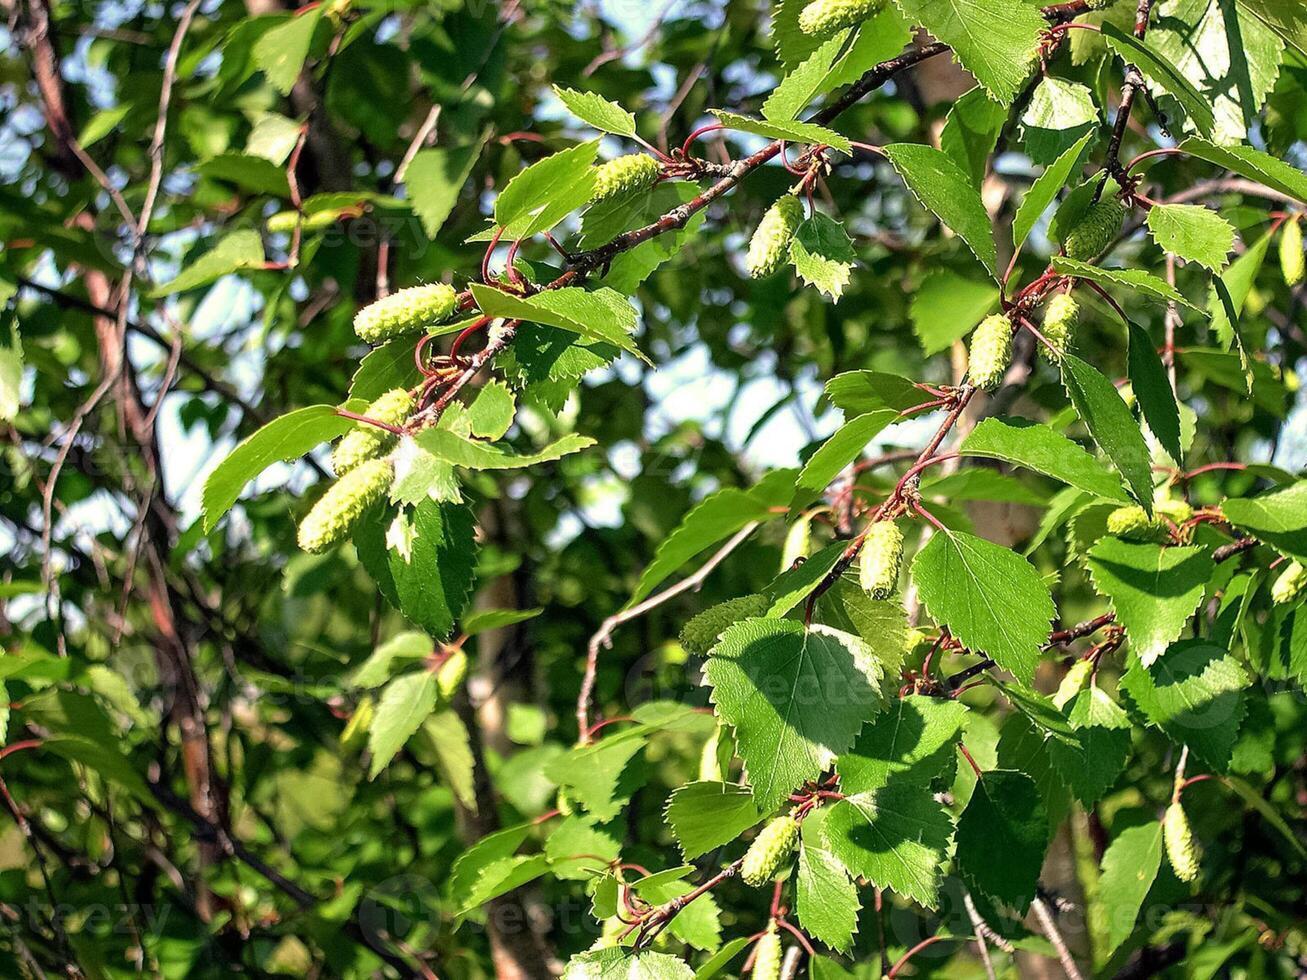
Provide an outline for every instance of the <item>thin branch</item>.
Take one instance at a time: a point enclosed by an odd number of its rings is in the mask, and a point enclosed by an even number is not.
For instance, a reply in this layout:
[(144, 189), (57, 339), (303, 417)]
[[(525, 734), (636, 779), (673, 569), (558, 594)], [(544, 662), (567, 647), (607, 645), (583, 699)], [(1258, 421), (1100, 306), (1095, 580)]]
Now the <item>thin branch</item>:
[(578, 723), (580, 744), (589, 743), (592, 733), (592, 727), (589, 721), (589, 709), (596, 677), (600, 650), (611, 646), (611, 635), (617, 627), (639, 617), (681, 594), (699, 587), (721, 562), (749, 537), (758, 526), (758, 522), (751, 522), (734, 535), (693, 574), (666, 589), (634, 606), (609, 616), (588, 641), (586, 665), (577, 702), (576, 716)]
[(1040, 922), (1041, 928), (1056, 951), (1060, 962), (1069, 980), (1084, 980), (1064, 940), (1053, 919), (1052, 915), (1045, 902), (1037, 896), (1032, 902), (1032, 908)]

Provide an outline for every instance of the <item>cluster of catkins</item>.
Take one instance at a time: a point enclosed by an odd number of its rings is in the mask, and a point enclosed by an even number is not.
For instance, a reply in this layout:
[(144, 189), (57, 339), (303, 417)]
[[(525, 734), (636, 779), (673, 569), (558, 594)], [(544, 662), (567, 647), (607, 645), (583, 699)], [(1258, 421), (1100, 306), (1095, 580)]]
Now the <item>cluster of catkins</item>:
[[(315, 504), (298, 527), (299, 547), (310, 553), (323, 552), (346, 538), (365, 511), (387, 493), (394, 475), (393, 463), (387, 456), (397, 440), (389, 428), (362, 423), (339, 440), (332, 453), (332, 466), (338, 478)], [(361, 339), (374, 346), (421, 331), (454, 315), (457, 293), (447, 284), (413, 286), (396, 292), (360, 310), (354, 318), (354, 329)], [(381, 395), (361, 413), (389, 427), (402, 427), (414, 406), (413, 394), (403, 389), (394, 389)]]

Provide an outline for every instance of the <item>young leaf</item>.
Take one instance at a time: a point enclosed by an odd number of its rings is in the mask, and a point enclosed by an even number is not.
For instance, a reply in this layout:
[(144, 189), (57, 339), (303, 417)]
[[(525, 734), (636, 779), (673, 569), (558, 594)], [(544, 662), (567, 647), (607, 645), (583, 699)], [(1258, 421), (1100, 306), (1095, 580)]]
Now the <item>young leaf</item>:
[(496, 222), (503, 230), (502, 238), (508, 241), (540, 234), (551, 229), (568, 214), (588, 202), (594, 191), (595, 172), (591, 165), (598, 154), (599, 140), (594, 140), (555, 153), (533, 164), (513, 177), (496, 199), (494, 209)]
[(1203, 597), (1204, 590), (1216, 567), (1202, 547), (1162, 547), (1156, 544), (1131, 542), (1107, 535), (1087, 552), (1089, 569), (1097, 590), (1111, 601), (1119, 622), (1124, 626), (1136, 654), (1145, 667), (1152, 665), (1181, 634), (1189, 618)]
[(824, 144), (845, 153), (851, 152), (851, 145), (848, 138), (826, 127), (807, 122), (759, 120), (723, 110), (710, 110), (727, 129), (753, 134), (775, 140), (783, 140), (803, 144)]
[(238, 271), (263, 268), (266, 260), (261, 237), (258, 231), (253, 229), (241, 229), (227, 234), (210, 250), (186, 266), (171, 280), (150, 290), (148, 294), (150, 298), (169, 296), (205, 286), (225, 276)]
[(856, 258), (852, 243), (842, 224), (817, 211), (800, 226), (790, 246), (790, 260), (799, 276), (806, 283), (814, 286), (837, 302), (849, 280)]
[(956, 58), (1000, 104), (1009, 105), (1021, 89), (1034, 62), (1040, 37), (1047, 25), (1036, 6), (1016, 0), (895, 0), (910, 23), (921, 25), (932, 35), (952, 48)]
[(922, 391), (906, 379), (894, 374), (865, 370), (846, 371), (833, 377), (825, 385), (825, 392), (835, 406), (840, 409), (850, 418), (883, 409), (891, 409), (897, 412), (922, 402)]
[(919, 201), (930, 210), (965, 242), (990, 275), (996, 275), (997, 258), (990, 220), (978, 192), (962, 169), (946, 153), (922, 144), (899, 143), (885, 146), (885, 153)]
[(1146, 511), (1151, 513), (1152, 497), (1151, 459), (1140, 428), (1115, 386), (1094, 368), (1074, 355), (1066, 354), (1062, 360), (1062, 380), (1076, 411), (1088, 427), (1096, 442), (1125, 478), (1132, 493)]
[(300, 74), (305, 60), (308, 56), (315, 32), (325, 9), (319, 6), (306, 9), (288, 18), (282, 23), (263, 34), (253, 45), (252, 52), (254, 61), (266, 76), (269, 82), (284, 96), (289, 94)]
[(1269, 233), (1262, 236), (1253, 244), (1213, 282), (1208, 308), (1212, 321), (1212, 328), (1226, 350), (1238, 343), (1241, 360), (1247, 360), (1237, 329), (1239, 318), (1267, 253), (1271, 237)]
[(1221, 505), (1222, 513), (1231, 523), (1297, 560), (1307, 563), (1307, 520), (1303, 519), (1307, 511), (1307, 480), (1299, 480), (1288, 486), (1279, 487), (1256, 497), (1227, 499)]
[(728, 843), (759, 821), (762, 817), (754, 803), (753, 796), (748, 787), (730, 783), (703, 781), (688, 784), (674, 791), (668, 799), (665, 816), (686, 860), (693, 860), (713, 849)]
[(1046, 425), (1021, 419), (990, 418), (982, 421), (964, 440), (960, 449), (961, 454), (998, 459), (1023, 466), (1100, 497), (1125, 502), (1129, 498), (1120, 480), (1104, 465), (1074, 442)]
[(800, 64), (787, 74), (767, 98), (762, 107), (762, 114), (768, 121), (781, 123), (795, 120), (807, 104), (822, 91), (826, 79), (839, 56), (850, 34), (850, 30), (843, 30), (826, 40)]
[(737, 745), (757, 804), (764, 812), (775, 807), (807, 779), (815, 778), (852, 744), (863, 723), (883, 707), (878, 688), (883, 671), (870, 648), (857, 637), (822, 626), (807, 628), (801, 623), (782, 619), (751, 619), (729, 628), (722, 636), (704, 668), (720, 718), (736, 729)]
[(435, 707), (438, 693), (435, 673), (425, 668), (394, 678), (386, 687), (377, 703), (376, 712), (370, 725), (368, 745), (371, 756), (369, 778), (374, 779), (431, 714)]
[(1112, 841), (1103, 857), (1097, 897), (1091, 913), (1099, 920), (1102, 933), (1107, 936), (1107, 952), (1115, 951), (1134, 930), (1135, 921), (1160, 867), (1162, 848), (1162, 825), (1158, 820), (1121, 831)]
[(1307, 174), (1277, 158), (1247, 145), (1220, 146), (1194, 135), (1181, 143), (1179, 149), (1187, 154), (1212, 163), (1285, 194), (1307, 205)]
[(1020, 249), (1034, 226), (1078, 167), (1094, 135), (1092, 131), (1082, 136), (1078, 142), (1063, 152), (1032, 184), (1018, 207), (1012, 229), (1014, 248)]
[(359, 558), (388, 602), (435, 639), (446, 637), (463, 611), (472, 583), (475, 557), (474, 524), (469, 507), (439, 504), (425, 499), (410, 509), (403, 509), (387, 522), (380, 518), (379, 510), (389, 515), (389, 508), (377, 508), (360, 522), (353, 535)]
[(1235, 231), (1232, 225), (1213, 210), (1198, 205), (1170, 204), (1158, 204), (1149, 209), (1146, 220), (1150, 233), (1159, 246), (1169, 253), (1187, 261), (1195, 262), (1217, 273), (1226, 266), (1228, 254), (1234, 246)]
[(956, 844), (959, 869), (972, 887), (1024, 914), (1034, 897), (1048, 839), (1048, 815), (1034, 781), (1025, 773), (1009, 770), (991, 770), (983, 773), (957, 826)]
[(860, 903), (857, 889), (843, 865), (829, 849), (824, 828), (829, 811), (823, 808), (812, 812), (803, 822), (795, 885), (795, 910), (800, 924), (810, 935), (836, 950), (847, 952), (852, 944)]
[(979, 190), (987, 171), (989, 157), (995, 147), (1008, 115), (1006, 108), (990, 99), (983, 88), (975, 87), (959, 98), (950, 109), (940, 136), (940, 148), (954, 160), (962, 170), (970, 176), (973, 185)]
[(1202, 310), (1189, 301), (1173, 287), (1160, 278), (1140, 269), (1107, 269), (1061, 256), (1055, 256), (1052, 260), (1053, 268), (1059, 273), (1108, 285), (1122, 286), (1136, 291), (1148, 298), (1161, 302), (1173, 302), (1191, 309)]
[(1100, 122), (1099, 111), (1088, 88), (1078, 83), (1070, 82), (1051, 76), (1045, 76), (1036, 89), (1022, 118), (1023, 141), (1032, 161), (1038, 164), (1051, 164), (1073, 146), (1091, 134)]
[(596, 821), (605, 822), (615, 817), (636, 787), (623, 779), (631, 762), (645, 747), (649, 728), (639, 725), (585, 746), (579, 746), (545, 766), (543, 774), (564, 788)]
[(203, 529), (207, 534), (236, 502), (243, 487), (275, 462), (286, 462), (301, 457), (323, 443), (343, 435), (359, 424), (339, 415), (334, 405), (315, 405), (290, 412), (268, 423), (240, 443), (214, 470), (206, 480), (202, 498)]
[(594, 439), (573, 433), (564, 436), (535, 453), (517, 455), (505, 446), (466, 438), (446, 429), (427, 428), (414, 437), (417, 445), (437, 460), (456, 466), (477, 470), (514, 469), (537, 465), (543, 462), (556, 460), (572, 453), (578, 452), (594, 444)]
[(679, 958), (666, 954), (645, 950), (635, 951), (627, 947), (614, 947), (578, 954), (569, 960), (563, 974), (563, 980), (694, 980), (695, 972)]
[(1179, 409), (1165, 369), (1151, 339), (1143, 328), (1131, 321), (1128, 325), (1129, 343), (1128, 348), (1127, 373), (1142, 414), (1150, 430), (1164, 449), (1179, 466), (1183, 461), (1183, 449)]
[(599, 131), (630, 138), (636, 134), (636, 122), (633, 114), (594, 92), (585, 92), (554, 85), (554, 92), (573, 115)]
[(946, 531), (935, 534), (912, 562), (912, 576), (927, 612), (973, 652), (985, 654), (1027, 686), (1032, 683), (1042, 644), (1046, 641), (1056, 612), (1049, 590), (1038, 572), (1026, 561), (1008, 549), (964, 532)]
[(808, 460), (800, 472), (796, 482), (795, 501), (806, 502), (822, 492), (841, 471), (860, 456), (870, 441), (886, 427), (898, 419), (898, 413), (892, 409), (879, 409), (853, 418), (840, 427)]
[[(702, 950), (713, 950), (720, 946), (721, 938), (720, 910), (712, 894), (699, 897), (685, 906), (672, 920), (669, 930), (675, 937), (690, 946)], [(639, 897), (651, 905), (662, 905), (693, 891), (693, 886), (683, 879), (685, 875), (692, 872), (692, 867), (673, 869), (637, 880), (631, 887)]]
[(486, 316), (517, 319), (560, 328), (580, 335), (588, 340), (605, 342), (634, 354), (648, 363), (648, 359), (641, 353), (631, 335), (636, 328), (637, 316), (629, 301), (615, 290), (604, 288), (588, 291), (579, 287), (568, 287), (539, 293), (529, 297), (518, 297), (482, 284), (472, 283), (470, 289), (478, 307)]

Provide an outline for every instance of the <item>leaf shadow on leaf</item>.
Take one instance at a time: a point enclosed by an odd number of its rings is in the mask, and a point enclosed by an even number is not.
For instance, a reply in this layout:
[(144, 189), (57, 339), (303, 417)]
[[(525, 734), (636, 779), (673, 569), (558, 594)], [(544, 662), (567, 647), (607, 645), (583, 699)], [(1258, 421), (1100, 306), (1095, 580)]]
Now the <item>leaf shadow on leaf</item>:
[(1205, 583), (1211, 574), (1211, 559), (1204, 551), (1198, 550), (1181, 562), (1162, 571), (1143, 569), (1101, 557), (1094, 558), (1096, 562), (1116, 579), (1142, 592), (1158, 598), (1178, 598), (1190, 592), (1196, 583)]

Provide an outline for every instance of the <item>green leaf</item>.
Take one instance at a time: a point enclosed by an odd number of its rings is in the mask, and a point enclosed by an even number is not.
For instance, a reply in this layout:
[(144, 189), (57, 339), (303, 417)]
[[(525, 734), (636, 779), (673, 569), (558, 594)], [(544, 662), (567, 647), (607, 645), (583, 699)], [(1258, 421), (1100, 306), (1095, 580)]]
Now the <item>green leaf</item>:
[(851, 751), (839, 757), (836, 766), (840, 776), (842, 790), (847, 793), (868, 793), (892, 782), (910, 782), (926, 786), (938, 779), (952, 766), (967, 710), (962, 702), (942, 700), (922, 695), (911, 695), (898, 700), (885, 712), (864, 728)]
[(667, 954), (645, 950), (637, 951), (624, 947), (616, 947), (578, 954), (570, 959), (563, 974), (563, 980), (693, 980), (694, 974), (690, 967), (678, 958)]
[(896, 143), (884, 147), (885, 153), (919, 201), (964, 241), (990, 275), (996, 275), (997, 258), (990, 220), (978, 192), (962, 169), (944, 152), (922, 144)]
[(817, 287), (819, 291), (837, 301), (848, 283), (856, 257), (852, 242), (842, 224), (816, 211), (812, 216), (800, 226), (790, 246), (790, 260), (803, 282)]
[(558, 459), (587, 448), (596, 442), (593, 438), (571, 433), (533, 453), (518, 455), (505, 445), (488, 443), (467, 438), (449, 430), (429, 427), (414, 438), (418, 446), (436, 459), (449, 464), (475, 470), (491, 470), (523, 468)]
[(1234, 525), (1299, 561), (1307, 562), (1307, 487), (1307, 480), (1300, 480), (1290, 485), (1274, 489), (1256, 497), (1226, 499), (1221, 505), (1222, 514)]
[(752, 941), (750, 936), (738, 936), (725, 944), (712, 956), (703, 962), (694, 973), (695, 980), (710, 980), (724, 970), (745, 948), (750, 946)]
[(1204, 137), (1212, 138), (1215, 130), (1215, 116), (1211, 105), (1176, 66), (1156, 50), (1152, 44), (1137, 39), (1106, 20), (1101, 26), (1102, 35), (1108, 45), (1125, 63), (1137, 66), (1153, 86), (1170, 94), (1176, 99), (1190, 121)]
[(16, 325), (11, 328), (11, 342), (7, 345), (0, 345), (0, 421), (7, 422), (13, 421), (17, 415), (21, 406), (21, 393), (24, 360), (22, 344)]
[(491, 862), (480, 871), (465, 905), (458, 910), (458, 916), (463, 916), (482, 905), (498, 897), (523, 886), (550, 871), (548, 859), (542, 855), (520, 855)]
[(826, 821), (826, 837), (831, 852), (852, 874), (869, 879), (876, 887), (889, 888), (905, 898), (931, 908), (937, 906), (939, 878), (950, 852), (954, 827), (952, 819), (936, 800), (930, 788), (909, 782), (889, 783), (874, 791), (850, 795), (834, 804)]
[(479, 157), (485, 142), (484, 136), (478, 142), (459, 146), (445, 146), (420, 150), (412, 159), (404, 175), (407, 193), (428, 237), (434, 239), (456, 204), (460, 193)]
[(822, 626), (805, 629), (802, 623), (783, 619), (752, 619), (730, 626), (713, 649), (704, 669), (719, 716), (736, 730), (737, 747), (759, 808), (770, 811), (807, 779), (815, 778), (852, 744), (863, 723), (883, 707), (878, 688), (883, 671), (869, 647), (858, 637)]
[(983, 773), (957, 826), (956, 844), (958, 867), (973, 889), (1016, 909), (1024, 915), (1034, 897), (1048, 841), (1048, 818), (1043, 801), (1033, 780), (1025, 773), (1009, 770), (992, 770)]
[(1250, 681), (1248, 675), (1229, 652), (1204, 640), (1188, 640), (1175, 643), (1149, 667), (1137, 662), (1121, 678), (1120, 687), (1150, 722), (1163, 730), (1175, 744), (1187, 744), (1192, 752), (1207, 765), (1218, 771), (1226, 770), (1245, 711), (1244, 692)]
[[(717, 949), (721, 943), (720, 911), (712, 894), (705, 894), (686, 905), (671, 921), (669, 928), (671, 934), (693, 948), (704, 950)], [(640, 898), (654, 906), (662, 905), (693, 891), (693, 886), (683, 879), (683, 875), (691, 873), (694, 868), (675, 869), (683, 872), (682, 877), (673, 878), (669, 872), (657, 873), (634, 882), (631, 887)]]
[(512, 609), (483, 609), (468, 615), (462, 620), (462, 632), (469, 637), (485, 632), (500, 630), (536, 618), (543, 612), (542, 608), (516, 610)]
[(196, 174), (215, 180), (230, 183), (241, 189), (253, 193), (285, 198), (290, 196), (290, 188), (285, 169), (259, 156), (236, 153), (225, 153), (213, 157), (194, 167)]
[(148, 295), (153, 299), (184, 292), (207, 285), (225, 276), (238, 271), (262, 268), (266, 262), (261, 238), (258, 231), (253, 229), (242, 229), (230, 233), (224, 237), (210, 250), (188, 265), (173, 279), (151, 290)]
[(503, 229), (502, 239), (509, 241), (540, 234), (551, 229), (568, 214), (587, 203), (594, 192), (595, 173), (591, 165), (598, 154), (599, 140), (594, 140), (555, 153), (533, 164), (513, 177), (496, 199), (494, 210), (496, 223)]
[(823, 808), (811, 812), (803, 822), (795, 885), (795, 911), (800, 924), (808, 934), (835, 949), (846, 953), (850, 949), (857, 926), (857, 916), (860, 906), (857, 888), (839, 859), (831, 852), (827, 843), (824, 828), (829, 811)]
[(940, 147), (971, 179), (973, 186), (980, 188), (988, 168), (988, 160), (995, 147), (1008, 115), (1006, 108), (990, 99), (983, 88), (977, 86), (961, 96), (951, 107), (940, 135)]
[(203, 529), (207, 534), (235, 503), (245, 485), (274, 463), (297, 459), (323, 443), (343, 435), (359, 424), (337, 414), (336, 406), (315, 405), (290, 412), (266, 424), (239, 444), (213, 471), (206, 480), (202, 498)]
[(733, 840), (761, 819), (749, 788), (731, 783), (702, 781), (690, 783), (677, 789), (669, 796), (664, 816), (675, 837), (686, 860), (692, 860)]
[(634, 354), (649, 363), (647, 358), (641, 353), (631, 335), (637, 324), (636, 312), (628, 300), (614, 290), (605, 288), (589, 291), (579, 287), (568, 287), (539, 293), (529, 297), (518, 297), (481, 284), (474, 283), (469, 287), (478, 307), (486, 316), (518, 319), (568, 330), (589, 340), (605, 342)]
[(1220, 146), (1198, 137), (1189, 137), (1180, 144), (1179, 149), (1187, 154), (1212, 163), (1285, 194), (1307, 205), (1307, 175), (1297, 168), (1271, 155), (1247, 145)]
[(1063, 152), (1032, 184), (1018, 207), (1012, 228), (1014, 247), (1020, 249), (1038, 220), (1078, 168), (1089, 144), (1094, 138), (1094, 132), (1088, 132), (1078, 142)]
[[(622, 195), (607, 201), (601, 201), (588, 208), (582, 222), (580, 247), (593, 248), (606, 244), (621, 233), (649, 225), (666, 213), (691, 201), (699, 192), (698, 186), (690, 181), (661, 181), (652, 190), (636, 195)], [(705, 218), (705, 211), (695, 213), (682, 227), (654, 237), (616, 256), (599, 281), (625, 295), (630, 295), (659, 267), (695, 239)]]
[(621, 843), (611, 834), (578, 815), (565, 817), (552, 831), (544, 843), (544, 851), (550, 862), (554, 876), (567, 880), (588, 881), (595, 875), (607, 871), (610, 864), (618, 859)]
[(850, 35), (850, 30), (843, 30), (826, 40), (800, 64), (787, 74), (767, 98), (762, 107), (763, 117), (772, 122), (782, 123), (795, 120), (808, 103), (824, 90), (823, 86)]
[(622, 778), (633, 758), (645, 747), (648, 727), (640, 726), (574, 749), (545, 766), (544, 774), (567, 789), (570, 795), (586, 809), (596, 821), (605, 822), (618, 815), (634, 788), (622, 782)]
[(736, 488), (726, 488), (711, 495), (692, 508), (673, 532), (659, 545), (653, 562), (646, 568), (625, 608), (632, 606), (650, 594), (657, 585), (691, 559), (713, 545), (726, 539), (750, 523), (767, 520), (777, 516), (770, 511), (770, 504)]
[(1184, 461), (1179, 410), (1166, 370), (1149, 335), (1143, 328), (1131, 321), (1127, 323), (1129, 337), (1127, 371), (1131, 386), (1149, 429), (1178, 466)]
[(450, 893), (452, 905), (461, 908), (467, 905), (477, 881), (484, 869), (493, 863), (512, 856), (530, 834), (532, 827), (531, 823), (524, 823), (487, 834), (463, 851), (454, 862), (450, 874)]
[(972, 74), (997, 102), (1008, 106), (1020, 91), (1034, 62), (1041, 34), (1047, 26), (1037, 7), (1019, 0), (895, 0), (911, 23), (920, 25), (936, 38), (951, 47), (957, 60)]
[(469, 507), (437, 503), (425, 499), (413, 507), (402, 509), (387, 523), (378, 512), (392, 513), (389, 508), (376, 508), (355, 528), (354, 539), (359, 558), (389, 603), (436, 640), (448, 635), (464, 609), (472, 584), (475, 558), (474, 521)]
[(946, 501), (980, 500), (1013, 503), (1042, 508), (1048, 505), (1048, 495), (1030, 487), (1014, 477), (987, 467), (969, 467), (945, 475), (930, 477), (922, 482), (920, 490), (923, 495)]
[[(861, 25), (848, 52), (835, 63), (822, 91), (853, 82), (867, 70), (899, 53), (910, 39), (909, 27), (893, 6), (887, 5), (880, 12)], [(826, 39), (805, 33), (798, 25), (799, 14), (811, 0), (780, 0), (771, 7), (771, 37), (777, 58), (790, 71), (805, 61), (825, 43)]]
[(1112, 841), (1104, 854), (1096, 899), (1090, 911), (1099, 925), (1097, 932), (1107, 938), (1107, 953), (1115, 951), (1132, 933), (1139, 912), (1160, 868), (1162, 847), (1162, 827), (1159, 820), (1122, 830)]
[(1233, 776), (1226, 776), (1221, 780), (1232, 789), (1265, 820), (1282, 835), (1300, 857), (1307, 860), (1307, 849), (1303, 845), (1295, 832), (1285, 820), (1275, 805), (1265, 799), (1243, 780)]
[(270, 83), (284, 96), (289, 94), (300, 74), (311, 47), (314, 35), (325, 8), (318, 6), (308, 8), (290, 17), (280, 24), (267, 31), (253, 44), (252, 52), (255, 63), (264, 73)]
[(1268, 26), (1278, 35), (1307, 56), (1307, 11), (1297, 5), (1276, 0), (1237, 0), (1238, 7)]
[(984, 317), (995, 310), (1000, 292), (993, 282), (970, 279), (945, 269), (931, 272), (912, 295), (910, 313), (914, 332), (927, 356), (946, 350), (956, 341), (967, 335)]
[(373, 780), (434, 711), (438, 694), (435, 672), (422, 669), (395, 678), (387, 685), (378, 702), (369, 730), (368, 744), (371, 757), (368, 777)]
[(425, 634), (413, 630), (400, 633), (378, 646), (368, 658), (353, 671), (348, 680), (350, 686), (369, 689), (378, 687), (387, 682), (394, 674), (396, 669), (403, 669), (433, 653), (433, 641)]
[(1071, 148), (1091, 135), (1100, 123), (1100, 114), (1089, 89), (1078, 83), (1066, 81), (1053, 76), (1045, 76), (1037, 87), (1022, 118), (1023, 142), (1032, 161), (1037, 164), (1051, 164)]
[(478, 810), (474, 776), (475, 763), (468, 730), (456, 712), (447, 708), (431, 714), (422, 725), (423, 743), (435, 757), (437, 767), (444, 783), (448, 785), (457, 800), (473, 814)]
[(870, 441), (886, 427), (898, 419), (898, 413), (892, 409), (880, 409), (853, 418), (846, 422), (813, 453), (800, 472), (796, 482), (795, 501), (807, 502), (822, 492), (841, 471), (860, 456)]
[(763, 593), (771, 599), (771, 604), (762, 615), (774, 617), (783, 616), (802, 601), (807, 598), (838, 562), (846, 547), (843, 542), (836, 541), (806, 559), (796, 567), (788, 568), (769, 584)]
[(417, 376), (414, 359), (414, 345), (411, 338), (393, 341), (373, 349), (363, 357), (352, 378), (349, 390), (351, 399), (366, 405), (394, 387), (411, 387)]
[(845, 153), (851, 153), (851, 145), (848, 138), (828, 128), (810, 122), (759, 120), (723, 110), (713, 109), (711, 113), (727, 128), (736, 131), (754, 134), (768, 139), (815, 145), (826, 145)]
[(630, 138), (636, 135), (636, 125), (635, 116), (618, 105), (593, 92), (586, 92), (565, 88), (555, 85), (553, 88), (555, 93), (573, 115), (599, 131)]
[(1125, 629), (1137, 656), (1145, 667), (1152, 665), (1181, 634), (1188, 620), (1203, 597), (1205, 588), (1216, 567), (1202, 547), (1162, 547), (1156, 544), (1131, 542), (1108, 536), (1098, 541), (1087, 553), (1088, 565), (1096, 589), (1110, 600), (1118, 621)]
[(1251, 377), (1249, 373), (1248, 358), (1237, 328), (1240, 316), (1266, 256), (1271, 238), (1269, 232), (1253, 244), (1212, 283), (1212, 291), (1209, 297), (1209, 314), (1212, 319), (1212, 328), (1226, 350), (1237, 344), (1240, 358), (1251, 390)]
[(1071, 440), (1046, 425), (1021, 419), (989, 418), (979, 423), (963, 442), (959, 451), (964, 455), (992, 458), (1023, 466), (1100, 497), (1125, 502), (1129, 498), (1119, 478), (1093, 456)]
[(157, 806), (154, 797), (147, 785), (125, 754), (121, 745), (112, 739), (94, 739), (80, 735), (63, 733), (42, 739), (41, 750), (82, 765), (108, 782), (117, 784), (130, 793), (138, 803), (150, 808)]
[(1066, 354), (1062, 360), (1062, 379), (1072, 403), (1097, 443), (1125, 478), (1132, 493), (1144, 508), (1151, 513), (1152, 487), (1151, 458), (1140, 427), (1114, 385), (1093, 367), (1074, 355)]
[(855, 370), (837, 374), (827, 382), (824, 391), (833, 404), (850, 417), (861, 415), (883, 409), (891, 409), (897, 412), (922, 402), (922, 391), (906, 379), (894, 374), (865, 370)]
[(1168, 59), (1214, 109), (1213, 139), (1222, 144), (1241, 142), (1260, 128), (1262, 107), (1278, 78), (1285, 46), (1273, 30), (1235, 2), (1214, 2), (1210, 0), (1172, 0), (1148, 31), (1148, 45), (1162, 57)]
[(1061, 274), (1093, 281), (1103, 285), (1122, 286), (1136, 291), (1148, 298), (1164, 303), (1171, 302), (1202, 312), (1200, 308), (1186, 299), (1173, 287), (1158, 277), (1139, 269), (1107, 269), (1061, 256), (1053, 256), (1052, 261), (1053, 268)]
[(1146, 223), (1152, 236), (1159, 246), (1169, 253), (1187, 261), (1195, 262), (1217, 273), (1226, 266), (1228, 254), (1234, 247), (1235, 229), (1231, 224), (1214, 211), (1203, 206), (1178, 204), (1156, 204), (1147, 211)]
[(1008, 549), (965, 532), (947, 531), (935, 534), (912, 562), (912, 576), (927, 612), (972, 651), (985, 654), (1028, 686), (1032, 683), (1042, 644), (1046, 641), (1056, 612), (1048, 588), (1038, 572), (1025, 559)]

